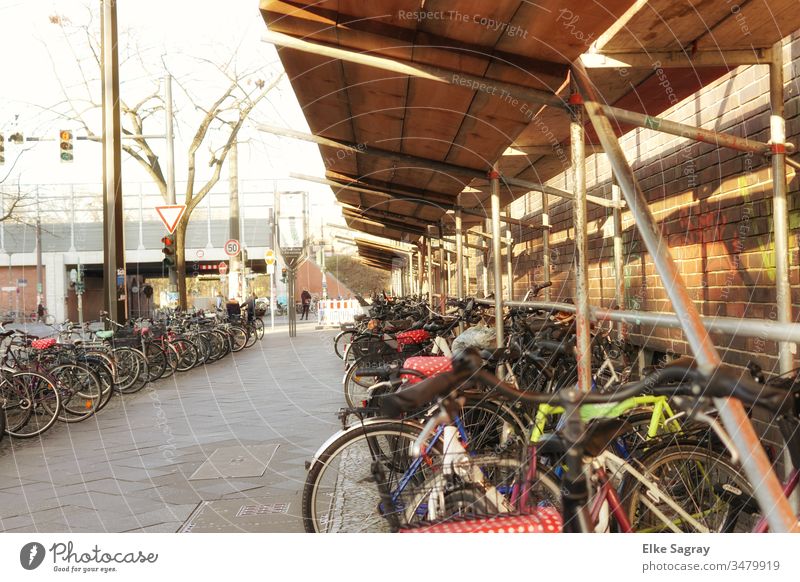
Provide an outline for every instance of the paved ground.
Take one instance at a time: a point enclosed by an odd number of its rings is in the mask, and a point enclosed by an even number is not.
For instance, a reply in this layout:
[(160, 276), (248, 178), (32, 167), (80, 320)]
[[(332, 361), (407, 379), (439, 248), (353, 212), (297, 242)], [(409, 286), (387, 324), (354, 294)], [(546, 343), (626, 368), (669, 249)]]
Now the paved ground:
[(137, 394), (115, 399), (95, 418), (73, 425), (58, 424), (39, 439), (13, 440), (5, 436), (0, 444), (0, 530), (17, 532), (236, 531), (301, 531), (300, 498), (305, 472), (304, 464), (323, 441), (339, 428), (335, 413), (343, 403), (341, 387), (342, 365), (332, 350), (333, 331), (316, 331), (313, 323), (298, 325), (298, 337), (290, 342), (285, 327), (278, 327), (255, 346), (216, 363), (156, 383)]

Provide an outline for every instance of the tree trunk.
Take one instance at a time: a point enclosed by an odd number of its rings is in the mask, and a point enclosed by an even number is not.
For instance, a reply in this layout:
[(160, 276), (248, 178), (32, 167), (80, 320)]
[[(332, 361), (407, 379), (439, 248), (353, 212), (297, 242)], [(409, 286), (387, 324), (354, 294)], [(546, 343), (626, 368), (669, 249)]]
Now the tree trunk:
[(185, 237), (188, 224), (187, 216), (184, 216), (179, 222), (175, 232), (175, 253), (176, 267), (177, 285), (179, 296), (179, 307), (183, 310), (187, 309), (186, 267), (185, 256)]

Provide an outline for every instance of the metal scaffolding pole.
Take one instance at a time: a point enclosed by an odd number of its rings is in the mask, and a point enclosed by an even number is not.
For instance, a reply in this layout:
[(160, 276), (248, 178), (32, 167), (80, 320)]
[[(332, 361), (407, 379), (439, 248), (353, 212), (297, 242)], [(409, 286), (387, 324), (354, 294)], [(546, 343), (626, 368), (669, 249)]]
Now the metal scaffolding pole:
[[(489, 271), (488, 267), (489, 257), (489, 250), (487, 250), (482, 253), (482, 281), (483, 293), (484, 297), (489, 297), (489, 282), (488, 275)], [(486, 219), (484, 226), (484, 233), (489, 231), (491, 228), (491, 219)]]
[(573, 213), (575, 232), (574, 238), (576, 326), (576, 358), (578, 378), (578, 389), (583, 392), (590, 392), (592, 384), (589, 307), (588, 288), (588, 253), (586, 187), (584, 122), (582, 109), (576, 107), (570, 118), (570, 135), (572, 168), (571, 169), (574, 195), (573, 204)]
[[(464, 297), (470, 296), (470, 264), (471, 258), (469, 254), (465, 254), (463, 258), (463, 263), (464, 271), (463, 269), (464, 277)], [(476, 292), (477, 295), (477, 289)]]
[(433, 266), (432, 253), (432, 242), (430, 237), (425, 237), (427, 268), (427, 281), (428, 303), (429, 309), (434, 310), (432, 275)]
[[(778, 42), (773, 48), (769, 69), (770, 88), (771, 122), (770, 140), (773, 148), (772, 163), (774, 239), (775, 249), (777, 319), (779, 323), (789, 323), (792, 319), (791, 291), (789, 279), (788, 216), (785, 145), (786, 135), (784, 114), (783, 59), (782, 43)], [(779, 367), (781, 375), (794, 369), (793, 345), (782, 340), (779, 344)]]
[(439, 294), (440, 306), (439, 304), (440, 313), (444, 314), (446, 310), (447, 281), (446, 278), (448, 266), (443, 240), (438, 240), (439, 260), (439, 268), (437, 272), (437, 280), (436, 289)]
[(456, 294), (459, 300), (465, 298), (464, 285), (464, 263), (465, 257), (463, 257), (463, 243), (462, 220), (461, 208), (456, 208), (455, 213), (455, 235), (456, 257)]
[(513, 238), (510, 230), (506, 230), (505, 236), (506, 248), (506, 258), (507, 266), (506, 264), (507, 273), (506, 271), (507, 281), (507, 301), (514, 301), (514, 288), (513, 265)]
[(496, 347), (501, 349), (504, 345), (503, 330), (502, 264), (501, 250), (502, 246), (501, 235), (499, 174), (496, 162), (489, 174), (491, 185), (491, 214), (492, 248), (494, 272), (494, 297), (496, 340)]
[[(711, 377), (721, 362), (720, 358), (686, 289), (685, 284), (657, 227), (646, 198), (638, 184), (610, 123), (596, 97), (592, 83), (582, 65), (578, 61), (572, 68), (585, 101), (585, 108), (609, 159), (614, 174), (633, 214), (636, 225), (682, 325), (683, 332), (695, 356), (698, 368), (705, 376)], [(754, 494), (773, 532), (797, 531), (797, 520), (767, 457), (740, 400), (715, 398), (714, 402), (724, 426), (730, 435), (741, 457), (744, 471), (749, 480), (756, 485)]]
[(424, 277), (425, 267), (424, 263), (425, 249), (425, 244), (424, 241), (417, 254), (418, 269), (417, 272), (417, 294), (421, 297), (423, 292), (424, 284)]
[[(613, 251), (615, 286), (615, 297), (618, 309), (625, 309), (624, 278), (624, 253), (623, 246), (621, 209), (615, 206), (612, 211), (613, 215), (614, 230)], [(618, 184), (612, 184), (612, 201), (617, 201), (621, 200), (621, 192)], [(624, 323), (619, 323), (618, 328), (618, 333), (621, 340), (624, 333)]]
[[(546, 192), (542, 192), (542, 225), (543, 279), (543, 283), (551, 283), (550, 274), (551, 270), (550, 253), (550, 243), (549, 196)], [(551, 301), (551, 288), (547, 286), (544, 290), (544, 297), (546, 301)]]
[[(701, 317), (701, 321), (708, 332), (718, 333), (733, 337), (755, 337), (776, 341), (783, 339), (800, 343), (800, 324), (795, 323), (783, 324), (766, 320), (715, 316), (713, 317)], [(638, 311), (621, 311), (590, 306), (590, 318), (596, 322), (609, 321), (682, 330), (682, 322), (676, 315), (669, 313)], [(541, 310), (575, 313), (576, 307), (571, 303), (540, 301), (514, 301), (505, 303), (507, 307), (522, 307)], [(492, 305), (492, 299), (478, 299), (477, 302), (483, 305)]]

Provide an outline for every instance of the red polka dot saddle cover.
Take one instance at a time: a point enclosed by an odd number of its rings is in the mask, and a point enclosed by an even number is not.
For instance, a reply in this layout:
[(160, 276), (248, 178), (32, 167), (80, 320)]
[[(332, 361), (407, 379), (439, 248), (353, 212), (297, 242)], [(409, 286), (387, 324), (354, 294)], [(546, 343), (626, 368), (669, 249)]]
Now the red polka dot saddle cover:
[(57, 344), (57, 340), (54, 338), (45, 338), (43, 339), (37, 339), (32, 341), (31, 344), (32, 347), (37, 350), (45, 350)]
[[(423, 375), (425, 378), (436, 375), (442, 372), (452, 371), (452, 363), (451, 358), (444, 356), (416, 356), (405, 359), (403, 368), (416, 371)], [(401, 373), (401, 379), (410, 384), (416, 383), (424, 379), (416, 375)]]
[(399, 346), (412, 345), (420, 344), (430, 339), (430, 334), (426, 331), (422, 329), (417, 329), (415, 330), (409, 330), (397, 333), (395, 337)]
[(562, 518), (558, 511), (551, 507), (535, 509), (532, 513), (523, 515), (481, 516), (466, 516), (438, 523), (422, 523), (409, 527), (401, 529), (399, 533), (561, 533), (562, 527)]

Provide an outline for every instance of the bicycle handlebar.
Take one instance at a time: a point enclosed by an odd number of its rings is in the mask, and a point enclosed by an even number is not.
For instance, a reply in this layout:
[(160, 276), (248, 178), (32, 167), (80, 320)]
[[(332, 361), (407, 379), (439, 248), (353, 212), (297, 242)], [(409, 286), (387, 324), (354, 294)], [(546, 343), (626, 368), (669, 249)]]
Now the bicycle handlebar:
[(440, 397), (459, 390), (463, 381), (473, 380), (508, 398), (535, 404), (544, 404), (556, 401), (577, 404), (601, 404), (619, 402), (644, 393), (669, 396), (678, 395), (693, 397), (737, 398), (749, 405), (758, 405), (774, 411), (779, 411), (792, 404), (787, 391), (762, 385), (744, 376), (738, 375), (725, 368), (719, 367), (711, 378), (706, 378), (694, 366), (694, 362), (683, 358), (650, 374), (641, 381), (623, 385), (613, 392), (605, 393), (596, 392), (578, 393), (572, 388), (563, 389), (556, 394), (527, 392), (503, 381), (481, 367), (482, 362), (475, 352), (466, 354), (454, 360), (454, 371), (439, 374), (391, 395), (384, 396), (381, 401), (381, 409), (389, 416), (398, 416), (402, 413), (413, 412)]

